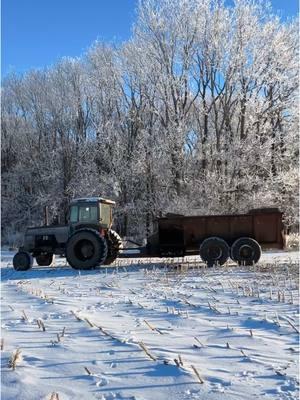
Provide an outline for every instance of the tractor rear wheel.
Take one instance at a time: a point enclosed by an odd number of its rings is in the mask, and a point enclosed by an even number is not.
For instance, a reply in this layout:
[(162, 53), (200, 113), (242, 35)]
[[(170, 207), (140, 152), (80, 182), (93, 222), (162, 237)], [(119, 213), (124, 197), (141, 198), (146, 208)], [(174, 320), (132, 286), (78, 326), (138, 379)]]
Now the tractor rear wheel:
[(83, 229), (78, 231), (73, 235), (69, 239), (66, 245), (66, 258), (71, 267), (75, 269), (81, 269), (86, 270), (94, 268), (104, 262), (107, 256), (108, 249), (106, 240), (96, 231), (91, 229)]
[(200, 255), (203, 261), (206, 262), (208, 267), (211, 267), (215, 265), (222, 265), (226, 262), (229, 257), (229, 247), (225, 240), (221, 238), (217, 237), (212, 237), (205, 239), (202, 243), (200, 247)]
[(232, 260), (236, 262), (240, 265), (250, 266), (258, 262), (261, 256), (261, 248), (258, 242), (251, 238), (247, 237), (243, 237), (236, 240), (233, 244), (231, 248), (231, 256)]
[(53, 254), (51, 253), (47, 253), (45, 254), (41, 254), (36, 256), (36, 261), (39, 266), (47, 266), (51, 265), (51, 264), (53, 260)]
[(104, 265), (108, 265), (114, 262), (123, 246), (121, 237), (118, 234), (118, 233), (113, 230), (110, 229), (108, 233), (107, 244), (108, 242), (108, 252), (106, 260), (104, 261)]
[(20, 251), (16, 253), (13, 259), (13, 266), (15, 270), (20, 271), (25, 271), (31, 269), (33, 264), (33, 260), (32, 255), (25, 251)]

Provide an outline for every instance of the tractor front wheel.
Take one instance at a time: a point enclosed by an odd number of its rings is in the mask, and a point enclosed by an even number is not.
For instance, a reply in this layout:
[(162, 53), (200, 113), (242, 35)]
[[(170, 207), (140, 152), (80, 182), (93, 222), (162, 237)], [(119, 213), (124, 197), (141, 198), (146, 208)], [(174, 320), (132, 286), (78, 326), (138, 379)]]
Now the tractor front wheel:
[(47, 266), (51, 265), (51, 264), (53, 260), (53, 254), (49, 253), (45, 253), (47, 254), (41, 254), (36, 256), (36, 261), (39, 266)]
[(20, 252), (16, 253), (13, 259), (13, 266), (15, 270), (20, 271), (25, 271), (31, 269), (33, 264), (33, 260), (32, 255), (25, 251), (18, 251)]

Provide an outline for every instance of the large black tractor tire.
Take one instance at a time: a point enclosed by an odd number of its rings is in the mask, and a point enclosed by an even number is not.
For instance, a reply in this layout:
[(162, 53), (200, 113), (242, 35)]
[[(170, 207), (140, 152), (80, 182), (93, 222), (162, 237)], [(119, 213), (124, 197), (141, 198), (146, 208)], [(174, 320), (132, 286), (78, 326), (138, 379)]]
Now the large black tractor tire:
[(243, 237), (236, 240), (233, 244), (231, 248), (231, 256), (232, 260), (236, 262), (240, 265), (250, 266), (258, 262), (261, 256), (261, 248), (258, 242), (251, 238), (247, 237)]
[(205, 239), (202, 243), (200, 247), (200, 255), (203, 261), (206, 262), (208, 267), (211, 267), (215, 265), (222, 265), (228, 260), (230, 251), (228, 245), (225, 240), (218, 237), (212, 237)]
[(114, 262), (123, 246), (122, 240), (118, 233), (113, 230), (110, 229), (108, 233), (107, 241), (108, 245), (108, 252), (106, 260), (104, 261), (104, 265), (108, 265)]
[(13, 259), (13, 266), (15, 270), (20, 271), (25, 271), (31, 269), (33, 264), (33, 260), (32, 255), (25, 251), (18, 251), (20, 252), (16, 253)]
[(66, 258), (68, 262), (72, 268), (77, 269), (87, 270), (92, 269), (102, 264), (105, 260), (107, 256), (108, 249), (106, 240), (96, 231), (91, 229), (83, 229), (78, 231), (70, 237), (66, 245)]
[(41, 254), (36, 256), (36, 261), (39, 266), (48, 266), (52, 264), (53, 259), (53, 255), (52, 253), (49, 253), (45, 254)]

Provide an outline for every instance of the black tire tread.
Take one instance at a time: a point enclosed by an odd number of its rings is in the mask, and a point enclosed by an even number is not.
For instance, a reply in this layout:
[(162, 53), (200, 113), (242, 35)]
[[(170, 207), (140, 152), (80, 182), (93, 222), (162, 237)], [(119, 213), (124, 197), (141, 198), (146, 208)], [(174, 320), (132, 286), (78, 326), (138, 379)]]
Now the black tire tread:
[(200, 248), (200, 257), (201, 257), (203, 261), (207, 263), (208, 267), (212, 267), (215, 264), (215, 260), (211, 259), (209, 259), (205, 253), (208, 246), (212, 244), (220, 246), (222, 250), (222, 254), (220, 259), (216, 260), (218, 264), (218, 265), (222, 265), (228, 260), (230, 252), (229, 246), (225, 240), (219, 237), (218, 237), (213, 236), (206, 239), (201, 243)]
[[(80, 269), (85, 270), (92, 269), (104, 263), (107, 256), (108, 249), (106, 240), (94, 229), (85, 228), (76, 231), (68, 240), (65, 248), (66, 258), (71, 267), (78, 270)], [(72, 249), (70, 247), (73, 241), (75, 236), (81, 235), (83, 233), (93, 234), (95, 238), (97, 238), (101, 251), (98, 252), (98, 256), (94, 262), (89, 265), (84, 266), (80, 265), (80, 261), (74, 261), (74, 255), (70, 253)]]
[[(231, 256), (232, 260), (236, 262), (240, 265), (250, 266), (258, 262), (261, 256), (262, 252), (261, 247), (258, 242), (254, 239), (249, 237), (241, 237), (235, 241), (231, 247)], [(250, 260), (246, 260), (241, 258), (238, 253), (238, 248), (243, 244), (251, 245), (253, 246), (254, 254), (254, 259)]]
[[(13, 266), (16, 271), (26, 271), (32, 268), (33, 264), (33, 260), (32, 255), (25, 251), (18, 251), (15, 255), (13, 259)], [(26, 255), (27, 259), (27, 263), (25, 266), (21, 266), (18, 262), (18, 258), (21, 254), (24, 255)]]
[(36, 257), (36, 261), (39, 266), (48, 266), (52, 264), (53, 260), (53, 254), (49, 253), (50, 254), (41, 255), (37, 255)]
[(115, 231), (111, 229), (110, 229), (108, 233), (109, 238), (108, 243), (108, 254), (106, 259), (104, 263), (102, 264), (107, 265), (108, 265), (114, 262), (118, 256), (119, 252), (123, 247), (122, 239), (119, 234)]

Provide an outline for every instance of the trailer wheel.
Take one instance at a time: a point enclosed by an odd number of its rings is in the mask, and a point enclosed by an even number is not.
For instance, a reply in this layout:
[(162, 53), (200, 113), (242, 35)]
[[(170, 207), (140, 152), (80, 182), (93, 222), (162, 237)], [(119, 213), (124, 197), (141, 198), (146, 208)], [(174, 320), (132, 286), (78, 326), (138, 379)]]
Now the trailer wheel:
[(71, 267), (75, 269), (81, 269), (86, 270), (91, 269), (103, 263), (107, 257), (107, 253), (108, 249), (106, 240), (96, 231), (91, 229), (83, 229), (78, 231), (73, 235), (69, 239), (66, 245), (66, 258)]
[(248, 266), (258, 262), (261, 256), (261, 248), (258, 242), (251, 238), (247, 237), (243, 237), (236, 240), (233, 244), (231, 248), (231, 256), (232, 260), (236, 262), (240, 265), (244, 265)]
[(13, 266), (15, 270), (20, 271), (25, 271), (31, 269), (33, 264), (33, 260), (32, 255), (25, 251), (20, 251), (16, 253), (13, 259)]
[(47, 266), (51, 265), (51, 264), (53, 260), (53, 254), (51, 253), (47, 253), (45, 254), (41, 254), (36, 256), (36, 261), (39, 266)]
[(118, 233), (113, 230), (109, 230), (108, 235), (107, 241), (108, 245), (108, 252), (107, 257), (103, 264), (108, 265), (114, 262), (118, 255), (120, 250), (123, 248), (122, 240)]
[(208, 267), (212, 267), (214, 265), (222, 265), (226, 262), (229, 257), (229, 247), (225, 240), (218, 237), (212, 237), (205, 239), (202, 243), (200, 247), (200, 255), (203, 261), (206, 262)]

